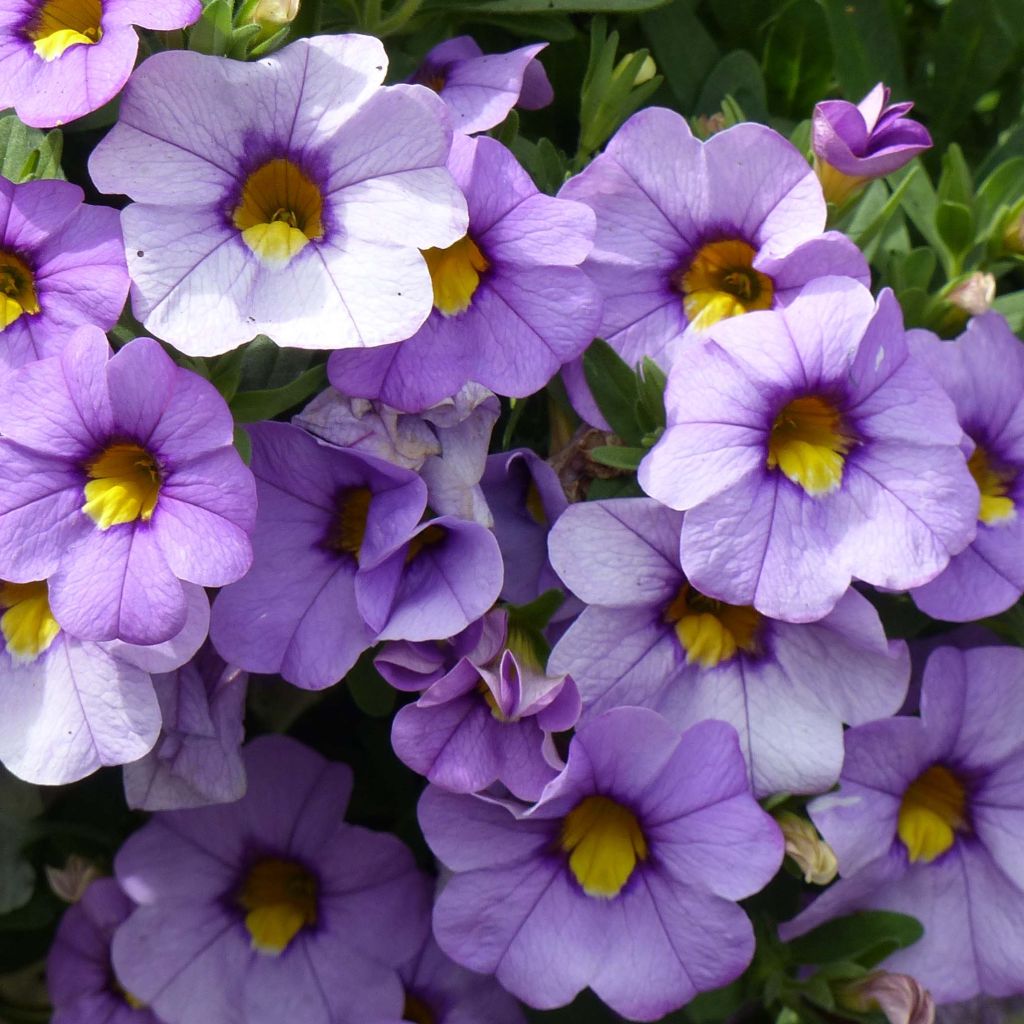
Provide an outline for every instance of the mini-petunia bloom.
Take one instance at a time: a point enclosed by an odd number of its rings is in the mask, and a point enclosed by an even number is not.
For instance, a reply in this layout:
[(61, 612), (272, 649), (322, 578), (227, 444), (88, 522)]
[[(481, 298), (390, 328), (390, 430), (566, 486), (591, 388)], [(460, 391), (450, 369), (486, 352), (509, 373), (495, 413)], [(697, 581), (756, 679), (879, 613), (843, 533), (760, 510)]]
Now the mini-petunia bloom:
[(946, 570), (928, 584), (911, 592), (916, 604), (931, 617), (951, 621), (968, 621), (999, 613), (1015, 603), (1024, 591), (1024, 518), (1017, 510), (1024, 507), (1024, 347), (1001, 316), (993, 313), (974, 319), (958, 341), (940, 341), (922, 331), (911, 335), (912, 351), (934, 374), (954, 402), (962, 428), (974, 445), (967, 464), (979, 490), (977, 535), (970, 546), (952, 558)]
[(253, 672), (278, 673), (297, 686), (314, 690), (334, 684), (351, 668), (361, 653), (380, 639), (434, 640), (453, 636), (491, 607), (500, 592), (502, 573), (500, 553), (491, 531), (481, 525), (448, 516), (424, 520), (428, 491), (418, 475), (363, 453), (322, 444), (296, 426), (264, 422), (250, 428), (259, 500), (253, 567), (244, 579), (222, 590), (214, 604), (210, 636), (226, 661)]
[(365, 35), (304, 38), (263, 60), (247, 63), (182, 51), (160, 52), (143, 63), (124, 92), (118, 122), (94, 150), (88, 166), (99, 189), (136, 199), (122, 214), (134, 312), (147, 329), (192, 356), (221, 354), (263, 332), (281, 345), (324, 349), (385, 344), (411, 336), (424, 321), (432, 305), (430, 276), (419, 250), (452, 245), (466, 230), (466, 205), (445, 166), (452, 138), (444, 106), (427, 88), (405, 85), (381, 87), (388, 63), (381, 42)]
[(924, 126), (905, 116), (914, 106), (911, 102), (889, 104), (890, 89), (879, 82), (857, 105), (844, 100), (825, 100), (815, 106), (812, 120), (811, 144), (815, 159), (815, 167), (827, 200), (838, 205), (860, 190), (870, 180), (892, 173), (932, 146), (932, 139)]
[(0, 284), (0, 373), (60, 352), (70, 333), (79, 326), (92, 324), (108, 331), (116, 322), (124, 306), (129, 284), (117, 211), (85, 204), (80, 187), (60, 180), (41, 180), (15, 184), (0, 176)]
[(545, 71), (537, 56), (548, 43), (533, 44), (502, 54), (485, 54), (470, 36), (460, 36), (441, 43), (428, 52), (411, 80), (435, 90), (450, 110), (454, 129), (465, 134), (472, 134), (490, 129), (504, 120), (514, 106), (531, 110), (547, 106), (553, 100), (553, 93)]
[(827, 616), (814, 623), (795, 624), (769, 619), (748, 605), (734, 605), (711, 599), (690, 583), (680, 567), (680, 536), (685, 516), (646, 498), (587, 502), (570, 506), (552, 528), (549, 543), (553, 567), (586, 607), (553, 649), (549, 669), (574, 676), (584, 703), (584, 720), (617, 705), (651, 707), (681, 729), (711, 717), (735, 726), (757, 797), (779, 792), (822, 793), (838, 780), (843, 760), (843, 723), (859, 724), (896, 714), (905, 699), (911, 668), (905, 643), (887, 642), (879, 617), (867, 600), (851, 588)]
[(1020, 855), (1024, 802), (1024, 652), (1011, 646), (968, 649), (939, 648), (925, 664), (920, 717), (901, 717), (859, 726), (846, 734), (846, 759), (838, 792), (817, 798), (809, 807), (811, 817), (838, 857), (841, 879), (780, 931), (787, 940), (833, 917), (864, 909), (886, 909), (916, 916), (925, 927), (919, 942), (881, 961), (885, 970), (913, 975), (941, 1003), (968, 999), (980, 994), (1005, 997), (1024, 991), (1024, 947), (1019, 926), (1024, 917), (1024, 862)]
[(686, 510), (681, 539), (682, 569), (702, 594), (791, 622), (813, 621), (830, 612), (854, 578), (893, 590), (909, 589), (930, 581), (975, 538), (978, 492), (959, 444), (963, 437), (952, 402), (908, 346), (899, 305), (887, 288), (876, 304), (865, 287), (847, 279), (827, 277), (811, 284), (785, 310), (754, 313), (717, 324), (706, 339), (681, 354), (670, 374), (666, 397), (668, 429), (639, 467), (639, 483), (648, 494), (675, 509)]
[(0, 412), (0, 576), (18, 584), (48, 578), (50, 607), (61, 628), (81, 639), (156, 644), (175, 636), (185, 624), (187, 602), (183, 582), (219, 587), (244, 575), (253, 557), (249, 537), (256, 516), (254, 479), (233, 446), (234, 423), (224, 399), (209, 382), (175, 364), (158, 344), (149, 338), (134, 339), (111, 358), (105, 335), (97, 328), (82, 327), (72, 336), (60, 356), (30, 364), (8, 378)]
[(199, 0), (161, 0), (157, 3), (140, 0), (0, 0), (0, 108), (14, 107), (20, 120), (37, 128), (62, 124), (94, 111), (116, 96), (129, 78), (135, 63), (139, 42), (134, 26), (161, 31), (180, 29), (197, 21), (203, 8)]
[(453, 394), (469, 380), (502, 395), (522, 397), (541, 389), (563, 364), (580, 355), (596, 334), (602, 302), (595, 286), (579, 266), (592, 248), (594, 213), (583, 204), (541, 194), (511, 152), (494, 139), (455, 136), (448, 166), (465, 195), (469, 208), (469, 231), (449, 246), (424, 251), (433, 287), (433, 311), (417, 333), (400, 344), (369, 351), (351, 350), (333, 353), (329, 363), (330, 380), (344, 393), (376, 397), (397, 408), (417, 413)]
[(619, 707), (581, 726), (571, 742), (566, 769), (547, 786), (538, 804), (518, 815), (501, 805), (428, 787), (420, 801), (419, 818), (425, 837), (442, 864), (453, 872), (434, 905), (434, 934), (442, 951), (472, 970), (495, 974), (504, 987), (529, 1005), (545, 1010), (566, 1004), (587, 985), (615, 1011), (633, 1020), (655, 1020), (706, 990), (724, 985), (744, 971), (754, 952), (753, 928), (736, 901), (761, 890), (783, 860), (782, 833), (752, 798), (734, 729), (722, 722), (703, 722), (681, 735), (654, 711)]
[(249, 785), (245, 798), (233, 804), (159, 813), (125, 842), (114, 861), (118, 882), (139, 906), (115, 934), (112, 958), (121, 984), (169, 1024), (280, 1024), (282, 1020), (319, 1024), (400, 1017), (404, 993), (397, 969), (419, 951), (426, 936), (429, 904), (411, 854), (395, 837), (351, 825), (342, 820), (353, 786), (349, 767), (331, 762), (294, 740), (272, 735), (251, 742), (243, 752)]

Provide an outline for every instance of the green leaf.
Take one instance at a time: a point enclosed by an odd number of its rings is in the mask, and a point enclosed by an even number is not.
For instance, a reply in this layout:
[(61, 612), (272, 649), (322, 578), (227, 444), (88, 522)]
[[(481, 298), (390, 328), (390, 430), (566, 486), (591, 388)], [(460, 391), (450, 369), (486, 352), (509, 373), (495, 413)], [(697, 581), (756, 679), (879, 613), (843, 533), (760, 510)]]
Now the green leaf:
[(391, 714), (396, 702), (396, 692), (383, 678), (373, 665), (371, 660), (364, 655), (345, 678), (345, 683), (352, 698), (359, 709), (371, 717), (383, 718)]
[(660, 71), (664, 76), (682, 111), (693, 110), (703, 83), (719, 59), (720, 51), (713, 38), (693, 11), (694, 0), (678, 0), (676, 2), (641, 15), (641, 25)]
[(1012, 330), (1019, 334), (1024, 332), (1024, 289), (998, 296), (993, 305), (994, 309), (1006, 317)]
[(542, 630), (547, 627), (554, 615), (565, 601), (566, 596), (563, 591), (553, 588), (546, 591), (533, 601), (523, 605), (508, 607), (510, 618), (522, 625)]
[(648, 449), (641, 447), (611, 446), (598, 446), (589, 451), (589, 457), (600, 464), (614, 468), (632, 471), (636, 470), (647, 453)]
[(988, 237), (1001, 221), (1004, 208), (1013, 204), (1024, 195), (1024, 157), (1017, 156), (1006, 160), (997, 166), (978, 187), (975, 204), (975, 214), (978, 227), (978, 237), (983, 238)]
[(637, 418), (637, 405), (640, 397), (637, 376), (608, 343), (597, 338), (584, 354), (584, 374), (598, 407), (616, 434), (629, 445), (636, 446), (640, 444), (644, 432)]
[(24, 124), (12, 113), (0, 117), (0, 175), (16, 183), (41, 179), (63, 179), (64, 175), (60, 164), (63, 146), (63, 136), (61, 131), (56, 129), (46, 133)]
[(639, 385), (639, 396), (637, 416), (640, 427), (648, 434), (662, 431), (666, 425), (666, 416), (664, 399), (667, 382), (666, 373), (649, 357), (645, 356), (640, 368)]
[(634, 476), (622, 476), (609, 479), (596, 479), (592, 481), (587, 492), (586, 500), (600, 500), (627, 497), (642, 497), (643, 493)]
[(722, 988), (698, 994), (686, 1007), (686, 1017), (695, 1024), (719, 1024), (732, 1018), (742, 1007), (746, 998), (746, 979), (742, 977)]
[(925, 930), (917, 919), (907, 915), (885, 911), (863, 911), (828, 921), (786, 945), (792, 963), (817, 965), (843, 961), (852, 961), (866, 967), (871, 967), (898, 950), (909, 947), (920, 939)]
[(961, 148), (953, 142), (942, 156), (942, 169), (937, 188), (937, 198), (940, 203), (947, 201), (960, 204), (970, 209), (973, 205), (974, 193), (972, 174), (965, 160)]
[(289, 384), (279, 388), (257, 391), (243, 392), (236, 394), (229, 404), (236, 423), (249, 423), (273, 418), (303, 402), (324, 388), (327, 384), (326, 366), (322, 364), (310, 368)]
[(899, 41), (898, 26), (893, 14), (893, 5), (887, 0), (858, 0), (857, 4), (842, 0), (819, 0), (825, 12), (835, 60), (835, 70), (845, 97), (851, 101), (858, 101), (880, 81), (886, 82), (898, 99), (908, 93)]
[(233, 438), (233, 444), (242, 459), (247, 465), (251, 465), (252, 449), (251, 440), (248, 434), (243, 427), (236, 425), (234, 429)]
[(883, 233), (899, 209), (906, 194), (914, 183), (915, 175), (923, 173), (919, 165), (898, 183), (895, 189), (884, 203), (863, 227), (851, 227), (850, 235), (854, 242), (863, 250), (867, 250)]
[(460, 12), (477, 14), (492, 13), (505, 15), (514, 14), (582, 12), (601, 13), (635, 13), (649, 10), (666, 5), (670, 0), (477, 0), (477, 2), (460, 4)]
[(814, 0), (798, 0), (780, 6), (768, 27), (762, 59), (763, 70), (772, 109), (791, 117), (804, 117), (821, 97), (827, 95), (832, 86), (833, 52), (828, 40), (828, 24), (820, 5)]
[(959, 255), (966, 253), (973, 243), (974, 235), (974, 220), (970, 208), (960, 202), (941, 201), (936, 209), (935, 224), (940, 237), (952, 253)]
[(233, 31), (233, 9), (231, 0), (212, 0), (205, 5), (201, 18), (190, 30), (188, 44), (190, 50), (216, 56), (224, 56), (230, 49)]
[(943, 246), (935, 224), (935, 215), (938, 203), (936, 193), (930, 179), (918, 157), (902, 169), (889, 176), (888, 181), (897, 183), (897, 187), (907, 177), (913, 178), (903, 195), (902, 208), (907, 216), (926, 241), (935, 248), (942, 250)]
[(766, 88), (759, 64), (747, 50), (735, 50), (722, 57), (712, 70), (705, 82), (695, 107), (697, 114), (713, 114), (721, 108), (727, 97), (731, 96), (739, 105), (748, 119), (764, 122), (768, 119)]

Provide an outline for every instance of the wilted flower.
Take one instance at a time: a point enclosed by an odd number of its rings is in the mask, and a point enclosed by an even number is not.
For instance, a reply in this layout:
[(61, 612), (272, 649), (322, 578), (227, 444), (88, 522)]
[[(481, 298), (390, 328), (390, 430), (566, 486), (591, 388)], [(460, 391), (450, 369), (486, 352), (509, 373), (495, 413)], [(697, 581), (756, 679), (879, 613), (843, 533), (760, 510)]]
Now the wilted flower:
[(838, 870), (837, 860), (833, 851), (822, 839), (811, 822), (791, 812), (785, 811), (775, 817), (782, 831), (785, 841), (785, 852), (798, 866), (804, 874), (804, 881), (809, 884), (828, 885), (835, 877)]
[(907, 974), (895, 974), (884, 971), (875, 971), (862, 978), (843, 986), (839, 994), (841, 1004), (859, 1013), (882, 1011), (890, 1024), (934, 1024), (936, 1013), (935, 1003), (930, 994), (917, 980)]

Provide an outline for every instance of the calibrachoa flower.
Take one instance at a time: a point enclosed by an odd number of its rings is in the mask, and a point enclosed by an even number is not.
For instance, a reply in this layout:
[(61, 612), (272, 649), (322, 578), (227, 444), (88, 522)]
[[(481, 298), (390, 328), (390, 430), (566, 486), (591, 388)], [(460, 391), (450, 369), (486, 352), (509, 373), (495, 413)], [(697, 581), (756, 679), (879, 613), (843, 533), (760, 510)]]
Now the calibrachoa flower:
[(451, 112), (454, 127), (459, 132), (471, 134), (489, 129), (502, 122), (514, 106), (532, 110), (547, 106), (554, 96), (542, 64), (535, 58), (548, 44), (535, 44), (501, 54), (484, 54), (478, 44), (469, 36), (460, 36), (443, 42), (428, 52), (411, 80), (437, 91)]
[(448, 516), (424, 521), (427, 491), (418, 475), (354, 450), (325, 445), (295, 426), (267, 422), (250, 428), (259, 499), (254, 566), (245, 578), (220, 592), (214, 606), (211, 637), (220, 654), (229, 662), (254, 672), (279, 672), (293, 684), (313, 690), (337, 683), (364, 650), (380, 639), (432, 640), (453, 636), (490, 608), (500, 591), (502, 571), (497, 543), (488, 528)]
[(106, 331), (115, 324), (123, 308), (129, 285), (118, 215), (115, 210), (83, 204), (83, 190), (65, 181), (44, 180), (15, 184), (0, 176), (0, 292), (0, 372), (59, 353), (71, 331), (84, 324), (94, 324)]
[(879, 82), (857, 105), (841, 100), (827, 100), (817, 104), (813, 114), (811, 140), (816, 169), (826, 198), (833, 203), (842, 203), (871, 180), (894, 172), (932, 145), (930, 134), (924, 126), (904, 116), (914, 107), (912, 102), (888, 104), (890, 89)]
[(545, 1009), (565, 1005), (587, 985), (616, 1011), (632, 1019), (655, 1020), (704, 991), (726, 984), (741, 973), (753, 957), (754, 937), (750, 922), (735, 902), (760, 890), (778, 869), (784, 852), (781, 832), (753, 800), (733, 728), (721, 722), (703, 722), (681, 735), (656, 713), (640, 708), (619, 708), (583, 724), (572, 739), (566, 768), (545, 790), (538, 804), (517, 816), (501, 805), (428, 787), (419, 804), (420, 822), (430, 847), (453, 875), (438, 897), (434, 912), (434, 934), (442, 950), (469, 969), (495, 974), (504, 987), (531, 1006)]
[(249, 536), (255, 517), (254, 479), (233, 446), (233, 420), (223, 398), (209, 382), (175, 364), (156, 342), (145, 338), (132, 341), (111, 358), (105, 335), (97, 328), (82, 327), (72, 336), (60, 356), (35, 362), (10, 376), (0, 407), (0, 578), (19, 583), (48, 578), (50, 607), (59, 626), (77, 638), (153, 645), (176, 635), (185, 623), (187, 602), (183, 582), (217, 587), (243, 576), (252, 559)]
[(455, 136), (448, 166), (467, 198), (470, 228), (453, 244), (424, 252), (432, 280), (434, 309), (418, 333), (398, 345), (371, 351), (334, 352), (329, 363), (330, 380), (345, 393), (377, 397), (397, 408), (418, 412), (455, 393), (466, 381), (474, 381), (501, 395), (523, 397), (543, 387), (563, 363), (579, 356), (593, 338), (599, 321), (601, 300), (594, 285), (578, 266), (589, 253), (593, 239), (594, 214), (585, 205), (541, 194), (510, 151), (493, 139)]
[(901, 717), (859, 726), (846, 734), (846, 759), (838, 793), (814, 800), (809, 809), (814, 822), (837, 854), (842, 879), (780, 931), (789, 939), (833, 917), (866, 908), (893, 910), (918, 917), (925, 928), (920, 941), (882, 961), (887, 970), (910, 974), (927, 987), (938, 1002), (965, 1000), (980, 993), (1004, 997), (1024, 991), (1024, 949), (1019, 928), (1024, 916), (1024, 862), (1020, 855), (1021, 823), (1024, 819), (1024, 652), (1014, 647), (961, 650), (946, 647), (933, 652), (925, 668), (920, 717)]
[(284, 736), (255, 739), (243, 752), (249, 784), (245, 798), (233, 804), (159, 813), (125, 842), (114, 863), (121, 886), (139, 906), (118, 931), (113, 942), (113, 962), (123, 985), (169, 1024), (278, 1024), (287, 1018), (303, 1024), (329, 1024), (400, 1016), (404, 990), (396, 969), (416, 954), (425, 939), (429, 904), (410, 852), (392, 836), (349, 825), (342, 820), (352, 788), (351, 771)]
[(135, 314), (153, 333), (190, 355), (211, 355), (229, 350), (263, 332), (280, 344), (319, 349), (383, 344), (413, 335), (431, 309), (430, 275), (418, 249), (452, 245), (466, 230), (466, 206), (445, 166), (451, 135), (442, 103), (426, 88), (403, 85), (381, 88), (388, 61), (380, 42), (366, 35), (305, 38), (258, 62), (246, 63), (181, 51), (159, 53), (144, 62), (124, 92), (118, 122), (91, 154), (90, 173), (101, 191), (129, 194), (136, 202), (122, 213)]
[(843, 758), (842, 723), (859, 724), (897, 713), (906, 695), (910, 666), (905, 643), (888, 643), (877, 615), (867, 599), (850, 589), (826, 617), (815, 623), (794, 624), (768, 619), (750, 606), (727, 604), (704, 595), (689, 582), (680, 567), (679, 540), (684, 516), (649, 499), (620, 499), (571, 505), (555, 524), (549, 537), (552, 563), (570, 589), (588, 605), (552, 651), (550, 670), (574, 676), (588, 717), (620, 704), (650, 707), (681, 728), (713, 717), (736, 727), (757, 796), (778, 792), (822, 792), (838, 780)]
[(951, 401), (927, 370), (909, 351), (898, 304), (887, 288), (876, 304), (867, 289), (847, 279), (827, 278), (810, 284), (787, 309), (754, 314), (717, 324), (706, 340), (682, 353), (671, 371), (666, 396), (668, 429), (640, 466), (639, 482), (647, 494), (686, 513), (681, 538), (682, 569), (700, 593), (786, 621), (803, 622), (821, 618), (834, 607), (853, 577), (889, 589), (907, 589), (931, 581), (974, 537), (979, 495), (959, 446), (962, 436)]
[(911, 594), (919, 607), (935, 618), (956, 621), (973, 620), (1001, 612), (1017, 601), (1024, 590), (1024, 517), (1018, 516), (1018, 507), (1024, 504), (1024, 347), (1001, 316), (993, 313), (974, 319), (958, 341), (942, 342), (923, 332), (911, 337), (913, 352), (935, 375), (955, 403), (961, 425), (974, 445), (967, 464), (980, 492), (977, 533), (972, 544), (953, 558), (944, 573)]
[(38, 127), (48, 127), (76, 119), (104, 105), (120, 91), (131, 74), (140, 42), (133, 26), (164, 31), (179, 29), (197, 20), (202, 10), (200, 0), (161, 0), (157, 3), (140, 0), (0, 0), (0, 109), (13, 106), (22, 122)]

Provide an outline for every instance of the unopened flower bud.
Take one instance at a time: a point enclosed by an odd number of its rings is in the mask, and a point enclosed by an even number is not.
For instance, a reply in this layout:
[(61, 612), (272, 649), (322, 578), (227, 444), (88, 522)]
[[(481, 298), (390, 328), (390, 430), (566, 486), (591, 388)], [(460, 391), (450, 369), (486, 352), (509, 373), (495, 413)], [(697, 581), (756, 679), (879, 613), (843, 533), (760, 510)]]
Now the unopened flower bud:
[(728, 121), (722, 110), (709, 115), (697, 115), (694, 126), (697, 137), (704, 140), (729, 127)]
[(996, 295), (996, 279), (991, 273), (974, 272), (955, 286), (946, 297), (950, 303), (972, 316), (979, 316), (990, 310)]
[(244, 18), (244, 24), (258, 24), (269, 34), (294, 21), (298, 13), (300, 5), (300, 0), (259, 0), (247, 14)]
[(45, 867), (46, 878), (53, 893), (66, 902), (73, 904), (79, 901), (90, 884), (102, 875), (99, 869), (91, 862), (77, 854), (70, 854), (63, 868)]
[(811, 884), (826, 885), (834, 879), (838, 870), (836, 857), (830, 846), (821, 838), (811, 822), (791, 812), (783, 812), (778, 815), (777, 820), (785, 840), (785, 852), (799, 867), (804, 873), (804, 881)]
[(891, 973), (884, 971), (875, 971), (856, 981), (845, 986), (839, 994), (840, 1002), (846, 1007), (859, 1013), (881, 1011), (891, 1024), (935, 1024), (935, 1004), (931, 995), (917, 980), (908, 975)]
[[(652, 57), (648, 54), (643, 61), (634, 76), (632, 84), (635, 88), (653, 79), (657, 73), (657, 66)], [(635, 53), (627, 53), (618, 63), (612, 75), (616, 78), (620, 77), (629, 63), (635, 58)]]
[(1003, 239), (1004, 246), (1007, 251), (1018, 254), (1024, 254), (1024, 210), (1020, 210), (1011, 217), (1004, 232)]

